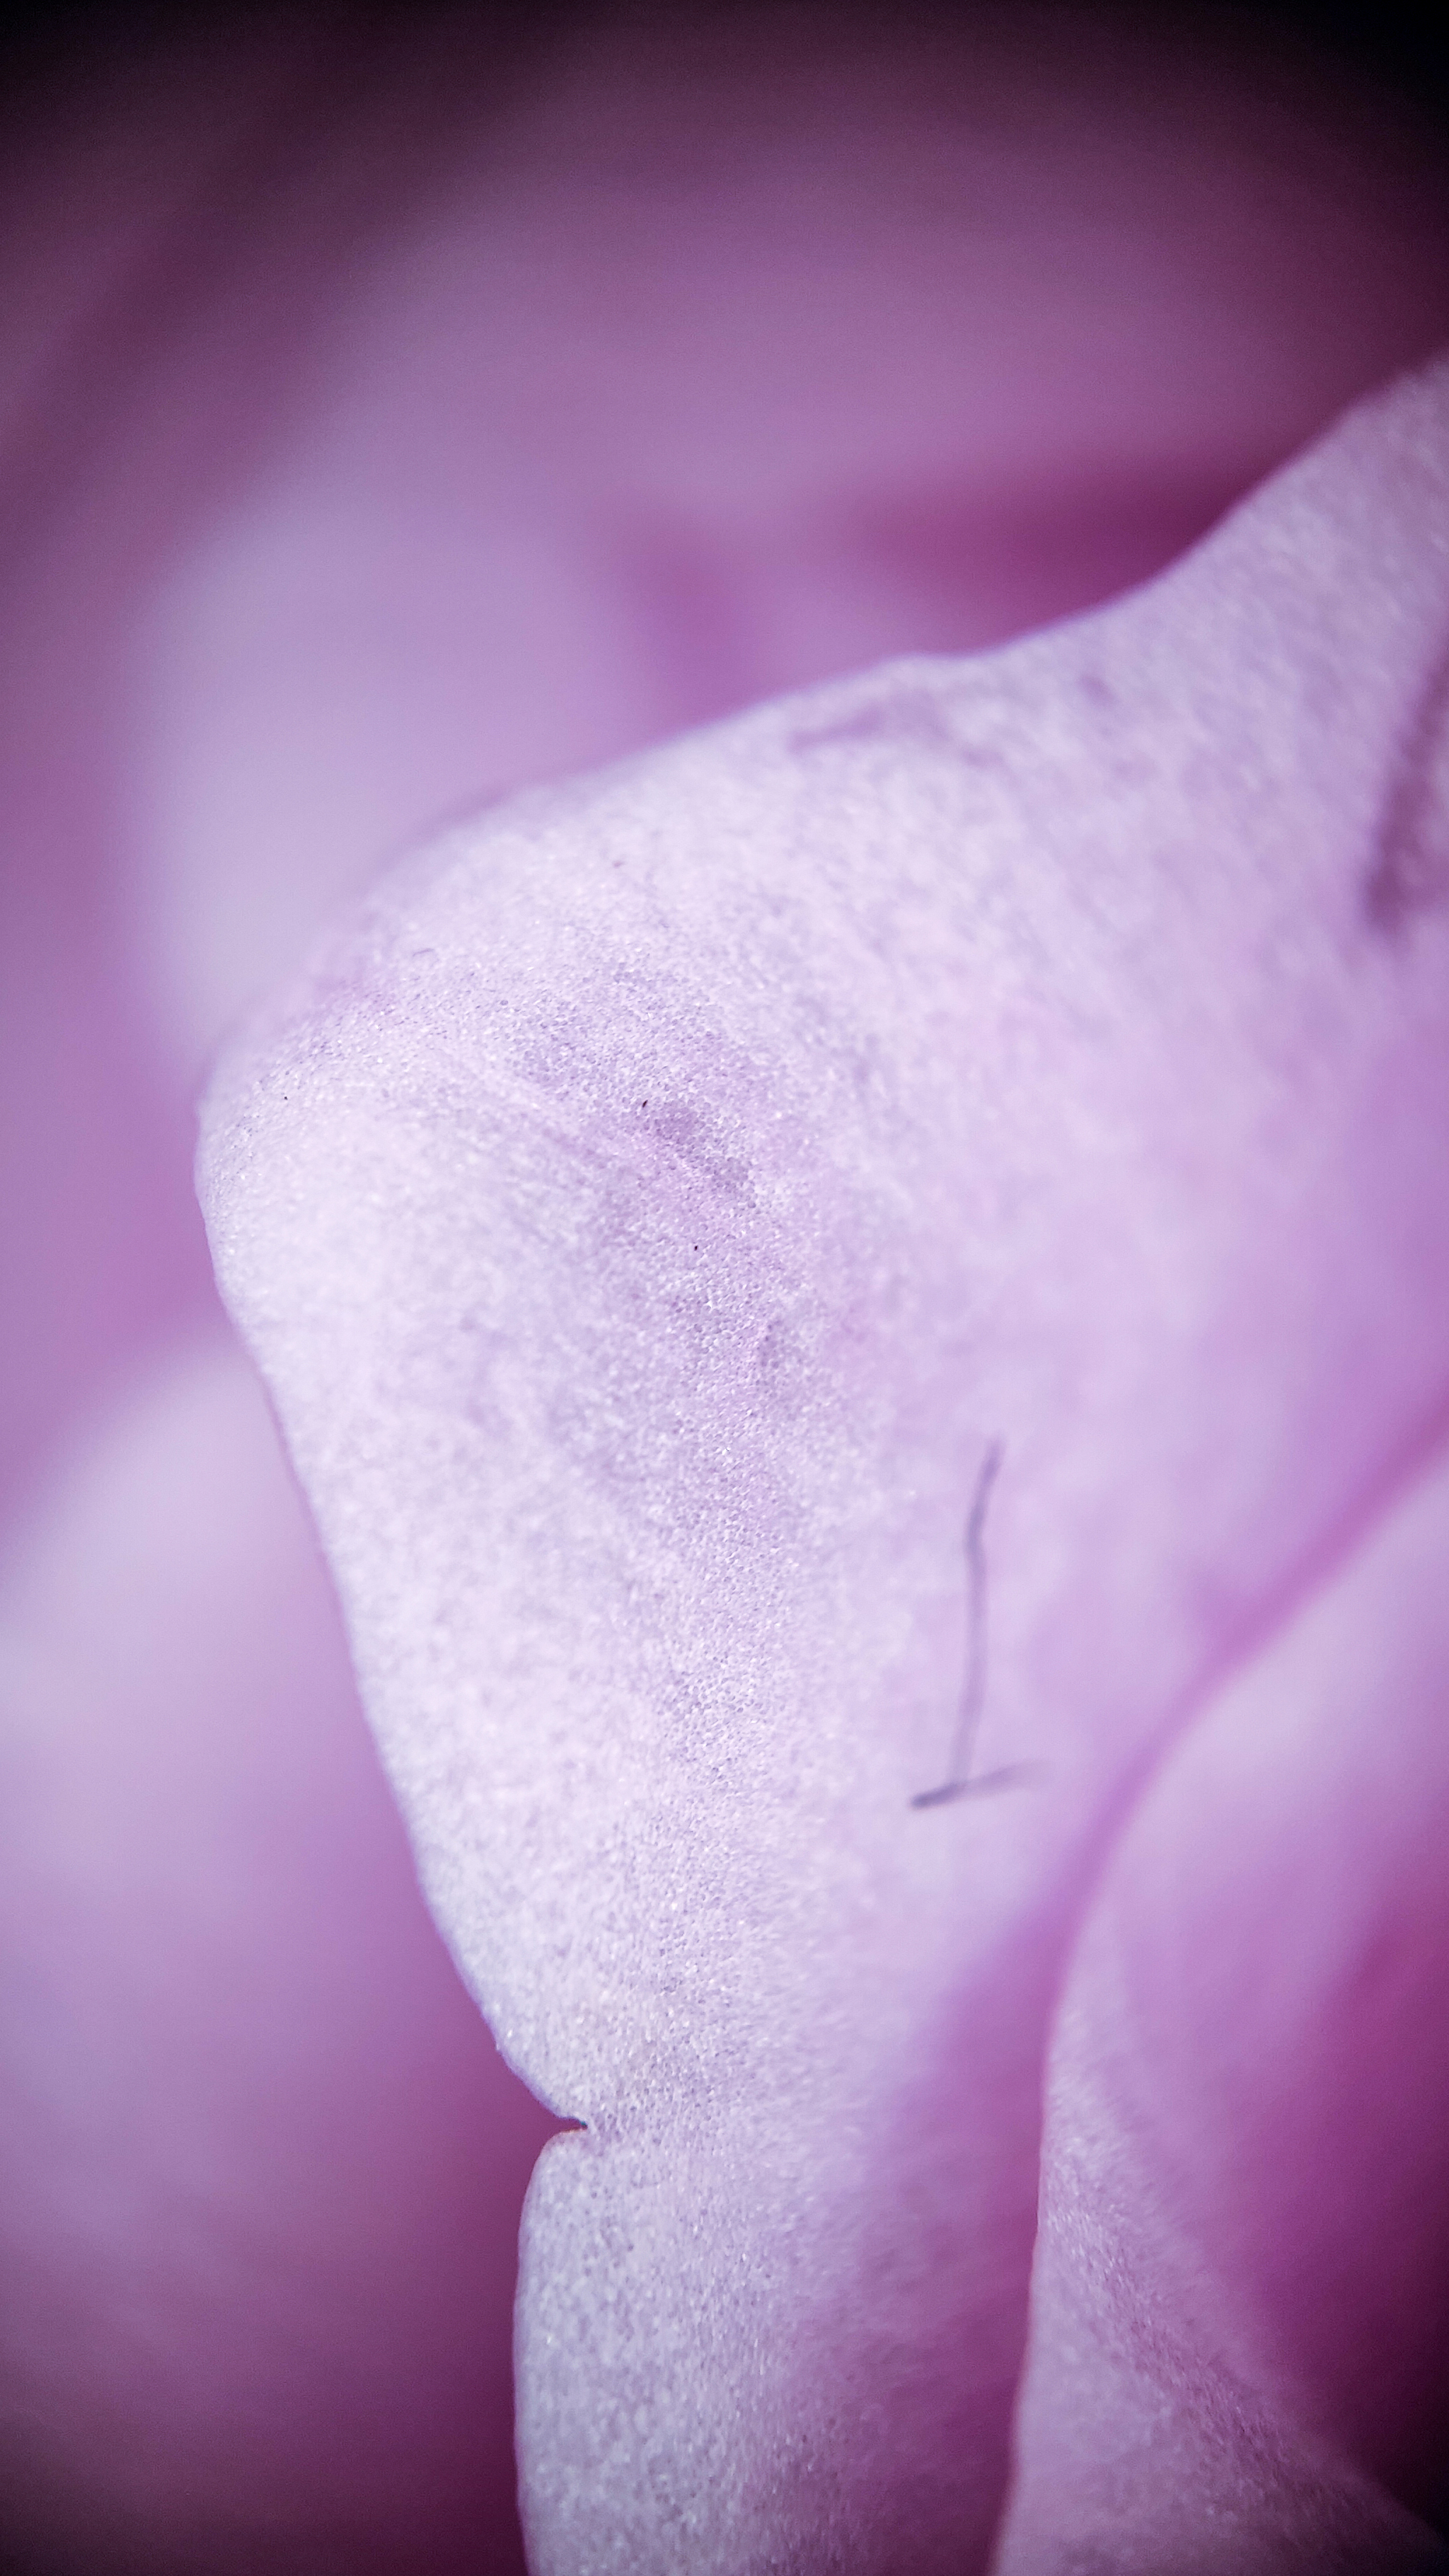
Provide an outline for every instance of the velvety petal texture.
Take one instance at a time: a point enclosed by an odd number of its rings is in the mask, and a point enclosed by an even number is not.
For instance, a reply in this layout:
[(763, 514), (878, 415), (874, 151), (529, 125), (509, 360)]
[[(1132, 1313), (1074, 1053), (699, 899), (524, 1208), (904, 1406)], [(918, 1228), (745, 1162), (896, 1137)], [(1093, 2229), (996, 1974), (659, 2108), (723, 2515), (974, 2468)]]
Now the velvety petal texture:
[(553, 2106), (588, 2125), (548, 2148), (528, 2200), (518, 2352), (526, 2534), (537, 2576), (610, 2569), (942, 2571), (983, 2565), (1002, 2509), (1035, 2229), (1042, 2050), (1075, 1923), (1148, 1765), (1351, 1553), (1436, 1445), (1449, 1418), (1449, 1001), (1437, 745), (1449, 612), (1449, 375), (1440, 369), (1361, 409), (1165, 579), (1109, 611), (977, 661), (910, 660), (788, 700), (461, 829), (390, 878), (224, 1062), (207, 1108), (201, 1182), (223, 1293), (268, 1378), (339, 1583), (359, 1679), (440, 1917), (509, 2058)]
[(1052, 2040), (1029, 2364), (1019, 2416), (1019, 2467), (999, 2576), (1078, 2570), (1410, 2570), (1449, 2563), (1403, 2502), (1444, 2519), (1449, 2396), (1442, 2327), (1449, 2288), (1449, 2035), (1443, 2001), (1449, 1889), (1443, 1858), (1449, 1815), (1449, 1639), (1445, 1611), (1449, 1478), (1441, 1459), (1202, 1713), (1151, 1783), (1096, 1891)]

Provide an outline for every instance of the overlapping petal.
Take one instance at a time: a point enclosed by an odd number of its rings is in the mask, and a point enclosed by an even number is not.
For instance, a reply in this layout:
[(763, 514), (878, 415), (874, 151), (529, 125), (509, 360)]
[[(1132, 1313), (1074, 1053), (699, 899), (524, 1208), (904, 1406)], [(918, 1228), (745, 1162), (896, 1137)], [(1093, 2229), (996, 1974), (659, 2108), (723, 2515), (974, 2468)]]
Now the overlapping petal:
[[(1148, 1761), (1381, 1511), (1449, 1417), (1446, 919), (1428, 792), (1446, 639), (1447, 381), (1443, 369), (1360, 411), (1170, 576), (1112, 611), (975, 663), (915, 661), (777, 705), (581, 784), (524, 798), (394, 875), (225, 1063), (207, 1113), (203, 1190), (223, 1289), (269, 1379), (340, 1584), (358, 1673), (439, 1914), (513, 2063), (588, 2131), (548, 2150), (529, 2201), (521, 2339), (526, 2518), (536, 2567), (953, 2569), (984, 2559), (1000, 2507), (1035, 2216), (1039, 2071), (1053, 1989), (1083, 1896)], [(943, 1798), (972, 1615), (961, 1541), (991, 1453), (989, 1688), (974, 1756), (996, 1793)]]

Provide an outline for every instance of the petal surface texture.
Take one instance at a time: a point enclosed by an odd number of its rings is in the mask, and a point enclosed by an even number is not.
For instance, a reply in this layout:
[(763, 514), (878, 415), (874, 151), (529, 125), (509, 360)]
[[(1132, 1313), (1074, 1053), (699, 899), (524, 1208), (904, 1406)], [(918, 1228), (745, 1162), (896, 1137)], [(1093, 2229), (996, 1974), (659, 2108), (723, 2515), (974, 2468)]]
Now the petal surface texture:
[[(552, 2106), (588, 2124), (546, 2150), (525, 2214), (518, 2406), (534, 2569), (954, 2571), (984, 2563), (1001, 2506), (1035, 2221), (1041, 2057), (1054, 1986), (1085, 1889), (1153, 1754), (1348, 1549), (1441, 1436), (1449, 1400), (1449, 992), (1435, 767), (1449, 597), (1449, 377), (1440, 369), (1359, 410), (1166, 578), (1113, 609), (974, 662), (915, 660), (805, 694), (484, 818), (390, 879), (220, 1071), (204, 1129), (203, 1192), (223, 1289), (270, 1381), (340, 1585), (360, 1681), (440, 1916), (509, 2057)], [(955, 1778), (963, 1686), (981, 1700), (973, 1794), (915, 1802)]]
[(1445, 2566), (1447, 2553), (1390, 2493), (1444, 2523), (1447, 2387), (1441, 2327), (1449, 2288), (1449, 2051), (1443, 2007), (1446, 1896), (1449, 1478), (1442, 1461), (1188, 1731), (1151, 1786), (1104, 1874), (1077, 1952), (1053, 2039), (1028, 2369), (1020, 2408), (1018, 2477), (998, 2565), (1000, 2576), (1051, 2576), (1069, 2570), (1398, 2570)]

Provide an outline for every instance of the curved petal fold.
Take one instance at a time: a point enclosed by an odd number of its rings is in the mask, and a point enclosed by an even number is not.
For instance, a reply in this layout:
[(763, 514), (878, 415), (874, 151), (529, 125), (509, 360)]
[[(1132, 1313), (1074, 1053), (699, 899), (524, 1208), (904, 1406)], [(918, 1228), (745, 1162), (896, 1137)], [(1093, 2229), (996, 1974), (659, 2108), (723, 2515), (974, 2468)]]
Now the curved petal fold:
[(588, 2128), (549, 2147), (529, 2195), (518, 2350), (526, 2523), (534, 2569), (941, 2571), (984, 2564), (1001, 2511), (1035, 2221), (1042, 2056), (1054, 1991), (1091, 1880), (1152, 1759), (1382, 1516), (1449, 1419), (1449, 906), (1406, 764), (1428, 775), (1449, 620), (1449, 374), (1442, 368), (1359, 410), (1165, 578), (1110, 610), (977, 660), (909, 660), (772, 705), (579, 783), (520, 798), (390, 876), (223, 1064), (205, 1119), (202, 1187), (223, 1292), (269, 1379), (339, 1583), (361, 1684), (439, 1915), (508, 2056), (550, 2103)]

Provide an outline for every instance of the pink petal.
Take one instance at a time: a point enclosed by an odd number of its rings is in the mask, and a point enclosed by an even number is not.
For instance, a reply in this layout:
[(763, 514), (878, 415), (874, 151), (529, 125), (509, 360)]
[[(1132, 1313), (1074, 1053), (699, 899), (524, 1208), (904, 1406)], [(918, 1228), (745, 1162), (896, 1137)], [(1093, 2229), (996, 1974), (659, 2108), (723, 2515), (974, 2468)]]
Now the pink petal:
[[(1442, 370), (1361, 411), (1175, 573), (1117, 609), (976, 663), (914, 661), (782, 703), (578, 786), (525, 798), (394, 875), (224, 1068), (206, 1117), (203, 1187), (223, 1290), (268, 1375), (340, 1584), (359, 1676), (438, 1911), (512, 2062), (589, 2133), (549, 2148), (528, 2203), (520, 2351), (526, 2520), (534, 2567), (939, 2569), (981, 2563), (1001, 2500), (1035, 2210), (1039, 2070), (1051, 1992), (1088, 1874), (1154, 1747), (1292, 1605), (1437, 1436), (1449, 1402), (1449, 1198), (1438, 1182), (1449, 1070), (1442, 888), (1404, 769), (1445, 653), (1449, 376)], [(988, 1525), (991, 1663), (979, 1767), (1040, 1766), (992, 1796), (916, 1806), (947, 1769), (966, 1640), (962, 1529), (992, 1443), (1004, 1454)]]
[[(287, 959), (329, 893), (465, 797), (614, 751), (758, 694), (909, 644), (958, 647), (1061, 612), (1148, 570), (1327, 412), (1443, 329), (1442, 209), (1400, 113), (1321, 102), (1296, 71), (1270, 100), (1254, 67), (1063, 41), (1034, 17), (1022, 52), (920, 55), (894, 31), (862, 76), (830, 17), (776, 54), (682, 18), (675, 48), (593, 36), (502, 62), (492, 21), (391, 13), (195, 25), (169, 49), (124, 37), (98, 85), (4, 105), (1, 1044), (6, 1100), (1, 1477), (13, 1522), (39, 1526), (44, 1593), (4, 1591), (27, 1787), (9, 1808), (7, 1962), (38, 2004), (9, 2030), (6, 2422), (45, 2416), (25, 2539), (88, 2527), (90, 2561), (255, 2558), (258, 2531), (297, 2563), (367, 2496), (378, 2552), (436, 2567), (513, 2547), (498, 2434), (519, 2136), (538, 2133), (426, 1929), (348, 1709), (326, 1597), (257, 1417), (221, 1362), (190, 1377), (192, 1340), (219, 1332), (189, 1190), (190, 1088), (222, 1018)], [(168, 2182), (181, 2140), (204, 2185), (183, 2257)], [(56, 1438), (88, 1414), (97, 1450), (56, 1492)], [(229, 2229), (239, 2205), (273, 2228), (274, 2274)], [(209, 1907), (226, 1884), (243, 1955), (217, 1952)], [(21, 2546), (2, 2492), (0, 2555)]]
[(1199, 1717), (1143, 1798), (1095, 1894), (1054, 2030), (1028, 2367), (1018, 2427), (1018, 2473), (999, 2576), (1063, 2567), (1354, 2570), (1443, 2567), (1447, 2555), (1405, 2505), (1444, 2521), (1448, 2504), (1443, 2320), (1449, 2295), (1449, 2041), (1443, 1998), (1449, 1940), (1446, 1560), (1449, 1476), (1442, 1461)]

